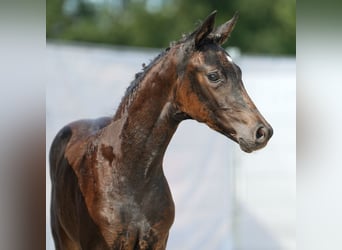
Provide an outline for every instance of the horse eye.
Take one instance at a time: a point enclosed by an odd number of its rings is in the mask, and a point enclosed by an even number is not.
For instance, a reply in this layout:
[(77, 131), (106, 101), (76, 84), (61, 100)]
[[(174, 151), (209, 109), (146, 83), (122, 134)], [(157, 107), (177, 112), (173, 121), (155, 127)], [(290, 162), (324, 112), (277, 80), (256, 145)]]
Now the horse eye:
[(220, 79), (219, 74), (217, 72), (213, 72), (211, 73), (210, 73), (207, 75), (208, 79), (212, 82), (218, 82)]

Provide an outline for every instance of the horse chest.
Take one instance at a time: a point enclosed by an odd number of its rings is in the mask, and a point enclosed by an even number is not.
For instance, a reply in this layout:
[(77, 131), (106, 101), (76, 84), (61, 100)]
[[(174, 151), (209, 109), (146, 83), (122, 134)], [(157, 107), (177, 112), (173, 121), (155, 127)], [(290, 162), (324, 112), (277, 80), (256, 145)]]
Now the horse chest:
[(136, 194), (121, 196), (123, 195), (114, 194), (115, 198), (113, 197), (104, 204), (102, 206), (97, 212), (97, 223), (99, 226), (103, 236), (107, 243), (115, 249), (120, 249), (123, 243), (129, 246), (139, 244), (140, 249), (146, 249), (142, 246), (147, 246), (160, 245), (160, 249), (163, 249), (163, 244), (165, 244), (169, 230), (173, 222), (174, 216), (174, 205), (171, 197), (161, 189), (155, 189), (160, 191), (148, 192), (144, 191), (145, 195), (139, 195), (139, 199)]
[(140, 230), (143, 227), (158, 227), (168, 229), (172, 224), (174, 216), (174, 204), (169, 190), (164, 189), (165, 184), (163, 184), (157, 188), (149, 188), (149, 190), (140, 190), (138, 189), (128, 192), (126, 188), (121, 192), (108, 193), (102, 196), (104, 200), (99, 204), (100, 209), (98, 210), (101, 214), (101, 217), (114, 227), (120, 224), (129, 227), (133, 226)]

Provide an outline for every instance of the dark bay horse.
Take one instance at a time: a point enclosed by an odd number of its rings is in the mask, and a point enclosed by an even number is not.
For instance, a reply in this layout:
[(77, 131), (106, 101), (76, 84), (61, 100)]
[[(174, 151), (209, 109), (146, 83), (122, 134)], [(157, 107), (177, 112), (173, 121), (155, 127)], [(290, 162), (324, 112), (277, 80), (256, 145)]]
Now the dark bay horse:
[(237, 21), (237, 15), (214, 30), (215, 12), (213, 12), (194, 32), (171, 45), (138, 74), (127, 91), (115, 115), (94, 120), (80, 120), (65, 126), (56, 136), (50, 149), (50, 172), (52, 185), (51, 204), (51, 226), (56, 249), (90, 249), (123, 249), (127, 250), (140, 249), (165, 249), (169, 231), (174, 219), (174, 204), (162, 166), (165, 151), (180, 122), (186, 119), (194, 119), (205, 124), (238, 143), (243, 151), (250, 152), (264, 147), (272, 135), (272, 129), (256, 108), (243, 86), (240, 69), (221, 46), (227, 40)]

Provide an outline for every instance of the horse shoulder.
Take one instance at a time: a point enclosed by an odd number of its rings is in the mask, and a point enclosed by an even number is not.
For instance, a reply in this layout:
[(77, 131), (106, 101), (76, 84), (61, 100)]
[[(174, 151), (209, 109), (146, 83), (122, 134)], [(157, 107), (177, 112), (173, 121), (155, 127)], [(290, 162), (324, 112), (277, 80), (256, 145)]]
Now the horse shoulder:
[(66, 164), (71, 167), (77, 176), (80, 177), (82, 170), (81, 166), (82, 161), (90, 155), (94, 147), (94, 143), (96, 143), (96, 138), (99, 131), (110, 123), (111, 118), (107, 117), (91, 120), (81, 120), (73, 122), (65, 126), (58, 132), (53, 141), (50, 150), (49, 158), (50, 160), (50, 168), (52, 183), (58, 178), (59, 174), (62, 170), (63, 166), (62, 162), (65, 161), (69, 164)]
[(81, 120), (73, 122), (66, 126), (70, 130), (72, 134), (68, 143), (65, 151), (65, 155), (68, 161), (73, 168), (77, 168), (85, 154), (91, 149), (92, 145), (96, 143), (96, 139), (100, 130), (109, 124), (111, 119), (109, 117), (100, 118), (95, 120)]

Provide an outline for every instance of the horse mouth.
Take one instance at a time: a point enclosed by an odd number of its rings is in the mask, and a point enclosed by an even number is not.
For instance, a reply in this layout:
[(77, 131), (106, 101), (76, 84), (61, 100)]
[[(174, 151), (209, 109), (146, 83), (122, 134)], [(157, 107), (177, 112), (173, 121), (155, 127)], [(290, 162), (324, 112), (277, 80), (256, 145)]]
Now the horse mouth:
[(267, 142), (265, 143), (260, 144), (253, 141), (246, 140), (240, 137), (237, 141), (242, 151), (247, 152), (245, 153), (250, 153), (254, 151), (258, 150), (266, 146)]
[(227, 137), (233, 141), (239, 144), (241, 150), (247, 153), (251, 153), (252, 152), (260, 149), (266, 146), (268, 140), (264, 140), (266, 141), (260, 143), (255, 140), (250, 140), (239, 137), (237, 131), (236, 131), (233, 129), (227, 129), (223, 130), (217, 130)]

